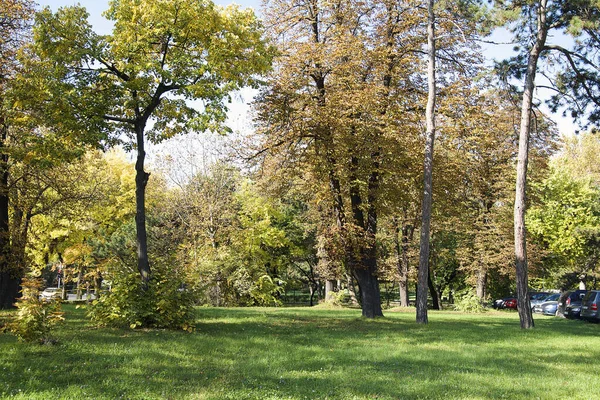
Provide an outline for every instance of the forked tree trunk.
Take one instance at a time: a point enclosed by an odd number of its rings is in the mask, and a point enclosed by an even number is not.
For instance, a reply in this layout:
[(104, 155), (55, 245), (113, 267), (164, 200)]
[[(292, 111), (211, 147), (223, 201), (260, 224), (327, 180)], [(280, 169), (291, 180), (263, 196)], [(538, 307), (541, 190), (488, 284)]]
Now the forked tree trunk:
[(528, 293), (528, 271), (526, 247), (526, 231), (525, 224), (526, 202), (526, 186), (530, 132), (531, 128), (531, 112), (538, 60), (546, 42), (548, 28), (546, 24), (546, 8), (547, 0), (540, 0), (538, 11), (538, 30), (535, 42), (530, 52), (525, 79), (521, 111), (517, 173), (514, 212), (515, 257), (516, 267), (516, 278), (518, 309), (521, 328), (529, 329), (534, 327), (534, 323)]
[(424, 167), (424, 192), (422, 206), (422, 221), (420, 243), (420, 255), (418, 273), (417, 300), (416, 301), (416, 322), (424, 324), (428, 323), (427, 307), (427, 292), (428, 284), (430, 233), (432, 198), (433, 149), (434, 151), (435, 131), (436, 75), (435, 70), (436, 54), (434, 0), (429, 0), (428, 7), (428, 97), (426, 109), (426, 127), (427, 125)]
[(375, 249), (371, 248), (363, 258), (361, 263), (362, 264), (353, 268), (353, 274), (356, 279), (360, 289), (361, 300), (362, 316), (368, 318), (382, 317), (383, 315), (381, 304), (379, 283), (377, 277), (377, 269)]

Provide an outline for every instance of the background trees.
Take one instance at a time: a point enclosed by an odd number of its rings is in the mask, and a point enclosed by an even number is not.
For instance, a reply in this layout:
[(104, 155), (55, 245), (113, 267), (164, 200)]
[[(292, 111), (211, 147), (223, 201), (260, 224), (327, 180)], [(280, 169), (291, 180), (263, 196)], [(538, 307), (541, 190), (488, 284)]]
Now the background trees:
[[(155, 170), (149, 181), (143, 147), (191, 130), (225, 132), (226, 103), (232, 90), (259, 82), (257, 73), (267, 72), (273, 51), (260, 36), (263, 28), (251, 13), (234, 8), (223, 10), (208, 3), (167, 0), (155, 2), (114, 1), (106, 16), (116, 23), (111, 36), (94, 34), (82, 7), (65, 7), (55, 14), (43, 9), (38, 15), (32, 43), (21, 51), (12, 79), (3, 81), (4, 148), (7, 162), (8, 234), (12, 256), (21, 270), (61, 262), (76, 282), (99, 289), (104, 282), (122, 285), (104, 300), (96, 315), (99, 322), (116, 309), (130, 317), (126, 324), (161, 326), (166, 322), (185, 327), (186, 311), (171, 319), (152, 319), (151, 309), (160, 307), (133, 289), (141, 274), (152, 293), (171, 296), (163, 305), (170, 310), (174, 299), (218, 305), (278, 305), (289, 288), (307, 290), (313, 300), (325, 287), (346, 290), (348, 297), (360, 302), (365, 317), (382, 315), (380, 281), (389, 301), (398, 281), (401, 305), (409, 305), (409, 294), (419, 287), (426, 312), (427, 290), (435, 308), (459, 295), (484, 301), (492, 294), (511, 290), (511, 217), (514, 166), (516, 162), (520, 93), (511, 93), (487, 76), (475, 43), (484, 20), (479, 10), (461, 2), (459, 13), (446, 3), (436, 4), (437, 32), (435, 106), (429, 109), (430, 122), (436, 124), (436, 162), (432, 165), (431, 252), (422, 252), (425, 280), (414, 286), (418, 235), (431, 236), (420, 226), (428, 216), (419, 203), (426, 128), (424, 124), (426, 97), (426, 11), (419, 2), (376, 0), (366, 2), (268, 1), (265, 13), (271, 41), (278, 47), (274, 67), (255, 102), (255, 134), (245, 137), (247, 165), (228, 155), (186, 173), (175, 170), (178, 179), (168, 179)], [(528, 180), (536, 188), (529, 200), (532, 211), (527, 221), (539, 252), (528, 257), (535, 285), (566, 282), (562, 277), (584, 271), (594, 277), (596, 260), (595, 179), (593, 140), (582, 147), (570, 142), (561, 161), (547, 162), (555, 149), (554, 126), (536, 111), (527, 115), (529, 160), (533, 168)], [(588, 44), (576, 54), (544, 44), (540, 60), (555, 49), (578, 76), (562, 73), (556, 85), (564, 96), (591, 95), (592, 36), (591, 13), (577, 31)], [(136, 166), (112, 152), (103, 157), (92, 150), (118, 144), (137, 152)], [(525, 50), (536, 25), (522, 15), (513, 26)], [(557, 22), (551, 28), (564, 27), (580, 9), (556, 7), (548, 14)], [(526, 52), (501, 65), (506, 76), (523, 74)], [(161, 291), (147, 281), (151, 260), (156, 265)], [(581, 87), (559, 86), (561, 80), (585, 77)], [(112, 300), (120, 297), (132, 304), (141, 299), (141, 307), (123, 307)], [(155, 250), (145, 253), (145, 234)], [(541, 10), (537, 3), (526, 7), (532, 14)]]

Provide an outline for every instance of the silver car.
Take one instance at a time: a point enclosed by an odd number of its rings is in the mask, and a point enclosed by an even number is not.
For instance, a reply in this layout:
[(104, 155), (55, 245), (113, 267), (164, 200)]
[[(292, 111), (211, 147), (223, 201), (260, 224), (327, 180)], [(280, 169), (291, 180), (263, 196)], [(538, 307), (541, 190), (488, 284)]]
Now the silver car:
[(62, 295), (62, 291), (60, 288), (54, 287), (48, 287), (43, 290), (40, 294), (40, 299), (43, 300), (48, 301), (54, 299), (60, 299)]
[(532, 300), (532, 311), (535, 313), (543, 313), (543, 305), (547, 302), (557, 302), (560, 296), (559, 292), (554, 294), (551, 294), (547, 296), (542, 300)]
[(600, 322), (600, 314), (598, 308), (600, 301), (600, 291), (592, 290), (585, 294), (582, 300), (581, 314), (580, 315), (582, 319), (589, 321)]

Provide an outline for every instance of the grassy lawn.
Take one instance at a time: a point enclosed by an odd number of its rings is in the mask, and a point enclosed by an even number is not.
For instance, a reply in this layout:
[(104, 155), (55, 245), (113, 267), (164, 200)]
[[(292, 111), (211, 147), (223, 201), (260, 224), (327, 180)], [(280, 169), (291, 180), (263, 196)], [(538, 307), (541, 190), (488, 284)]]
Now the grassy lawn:
[(164, 331), (135, 331), (91, 328), (87, 324), (82, 310), (66, 305), (67, 322), (55, 333), (61, 344), (53, 346), (27, 345), (19, 343), (11, 335), (0, 335), (0, 398), (35, 399), (432, 399), (486, 399), (495, 398), (518, 399), (600, 399), (600, 325), (537, 316), (535, 331), (520, 331), (516, 313), (490, 313), (482, 315), (470, 315), (451, 312), (430, 312), (430, 323), (426, 326), (415, 325), (413, 312), (386, 312), (386, 318), (373, 321), (362, 319), (358, 310), (335, 310), (300, 308), (268, 309), (198, 309), (197, 331), (193, 334)]

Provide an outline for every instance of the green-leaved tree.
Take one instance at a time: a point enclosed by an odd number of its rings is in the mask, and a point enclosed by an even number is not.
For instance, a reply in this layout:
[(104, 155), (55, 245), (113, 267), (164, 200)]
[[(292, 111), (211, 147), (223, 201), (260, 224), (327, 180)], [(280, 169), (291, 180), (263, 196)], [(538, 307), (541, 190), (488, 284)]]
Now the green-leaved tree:
[[(54, 14), (47, 7), (37, 15), (34, 31), (34, 52), (45, 75), (44, 85), (46, 97), (40, 100), (46, 107), (46, 114), (67, 130), (76, 128), (95, 135), (103, 142), (119, 138), (127, 147), (136, 150), (136, 216), (137, 262), (143, 285), (147, 286), (150, 276), (147, 245), (145, 202), (145, 190), (149, 177), (144, 168), (147, 141), (157, 143), (178, 133), (194, 130), (221, 130), (226, 117), (226, 104), (232, 91), (248, 85), (258, 85), (257, 76), (270, 68), (271, 50), (262, 37), (262, 27), (252, 11), (232, 6), (223, 9), (206, 0), (113, 0), (104, 15), (115, 24), (110, 35), (100, 35), (92, 31), (85, 8), (78, 6), (61, 8)], [(201, 102), (192, 104), (193, 99)]]

